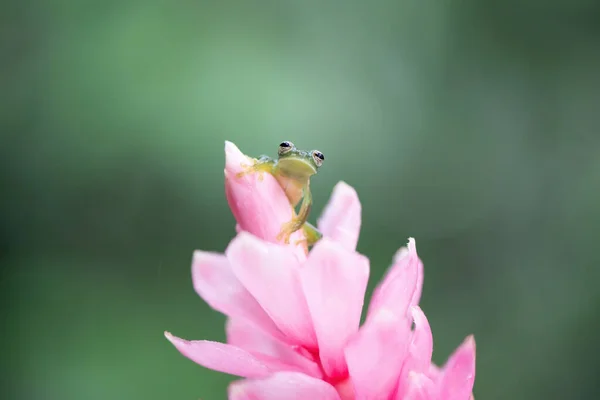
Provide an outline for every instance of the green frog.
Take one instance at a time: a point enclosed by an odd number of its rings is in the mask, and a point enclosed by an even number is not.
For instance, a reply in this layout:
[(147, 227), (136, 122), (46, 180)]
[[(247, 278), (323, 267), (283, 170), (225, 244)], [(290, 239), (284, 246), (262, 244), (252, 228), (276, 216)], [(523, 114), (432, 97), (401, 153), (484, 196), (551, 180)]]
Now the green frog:
[(277, 180), (295, 211), (297, 204), (302, 200), (298, 213), (294, 213), (292, 220), (283, 224), (282, 228), (276, 239), (285, 243), (289, 244), (291, 234), (303, 228), (307, 246), (312, 246), (322, 238), (322, 233), (314, 226), (307, 221), (312, 205), (312, 197), (310, 189), (310, 178), (317, 173), (325, 158), (322, 152), (317, 150), (305, 151), (297, 149), (291, 141), (282, 141), (278, 149), (278, 158), (274, 159), (264, 155), (254, 160), (252, 165), (244, 166), (244, 170), (236, 175), (240, 177), (250, 173), (258, 172), (260, 181), (263, 172), (269, 173)]

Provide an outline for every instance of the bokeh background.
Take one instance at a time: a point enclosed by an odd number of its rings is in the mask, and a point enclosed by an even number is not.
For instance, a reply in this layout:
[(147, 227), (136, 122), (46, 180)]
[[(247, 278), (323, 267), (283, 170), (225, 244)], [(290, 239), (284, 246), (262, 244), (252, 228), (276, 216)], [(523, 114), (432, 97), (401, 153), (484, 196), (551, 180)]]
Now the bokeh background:
[(599, 253), (596, 249), (600, 224), (600, 6), (592, 1), (268, 1), (42, 1), (2, 2), (0, 16), (0, 178), (2, 338), (0, 352), (2, 398), (66, 400), (145, 399), (223, 399), (230, 377), (201, 368), (181, 356), (163, 337), (164, 329), (186, 338), (224, 339), (224, 317), (210, 309), (191, 289), (190, 264), (193, 249), (222, 251), (236, 232), (223, 190), (224, 140), (234, 141), (247, 155), (274, 154), (281, 139), (293, 140), (299, 147), (324, 151), (327, 161), (312, 183), (315, 203), (311, 220), (315, 222), (337, 181), (343, 180), (356, 187), (363, 205), (363, 228), (358, 249), (372, 260), (370, 291), (386, 270), (395, 251), (414, 235), (426, 272), (422, 304), (434, 331), (434, 360), (441, 364), (466, 335), (474, 333), (477, 343), (476, 399), (591, 399), (599, 397), (597, 331), (600, 326)]

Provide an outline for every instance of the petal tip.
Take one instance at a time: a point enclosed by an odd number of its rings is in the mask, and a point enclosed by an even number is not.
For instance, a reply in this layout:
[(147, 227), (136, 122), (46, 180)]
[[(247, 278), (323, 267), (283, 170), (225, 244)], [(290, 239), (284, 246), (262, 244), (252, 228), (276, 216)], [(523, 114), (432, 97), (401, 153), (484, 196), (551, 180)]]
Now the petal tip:
[(241, 170), (241, 166), (244, 162), (248, 162), (248, 157), (244, 154), (241, 151), (234, 143), (225, 140), (225, 174), (227, 179), (229, 173), (236, 173)]
[(355, 189), (350, 185), (344, 181), (341, 180), (335, 185), (334, 190), (338, 191), (337, 190), (346, 192), (350, 194), (356, 195), (357, 193)]
[(182, 350), (192, 343), (190, 341), (180, 338), (174, 335), (167, 331), (165, 331), (164, 334), (168, 341), (169, 340), (180, 352), (184, 351), (185, 350)]
[(468, 349), (473, 352), (473, 356), (475, 356), (476, 348), (476, 342), (473, 334), (467, 336), (463, 343), (463, 347), (464, 346)]
[(168, 331), (164, 331), (164, 335), (167, 340), (169, 340), (172, 344), (176, 344), (174, 342), (178, 339)]
[(409, 307), (409, 310), (411, 314), (413, 317), (413, 319), (416, 318), (420, 317), (423, 312), (421, 308), (417, 305), (413, 305)]
[(225, 152), (228, 153), (232, 151), (239, 151), (238, 147), (232, 142), (227, 140), (225, 140)]
[(476, 360), (476, 346), (475, 342), (474, 335), (468, 335), (465, 339), (458, 347), (450, 357), (447, 363), (447, 367), (449, 365), (455, 368), (457, 364), (463, 367), (461, 368), (466, 368), (474, 373)]
[(244, 391), (242, 385), (241, 387), (241, 382), (232, 382), (229, 386), (227, 392), (228, 390), (228, 397), (230, 400), (234, 400), (243, 399), (244, 397)]
[(407, 247), (411, 254), (417, 254), (416, 247), (416, 242), (414, 238), (413, 237), (409, 237)]
[(223, 255), (214, 252), (208, 251), (196, 250), (193, 252), (191, 265), (192, 273), (192, 277), (200, 276), (202, 275), (202, 271), (206, 269), (207, 265), (218, 263), (223, 259)]
[(409, 237), (407, 245), (402, 247), (398, 249), (394, 255), (393, 259), (394, 263), (398, 262), (398, 261), (407, 256), (419, 257), (416, 250), (416, 246), (415, 239), (411, 237)]
[(339, 181), (335, 186), (333, 190), (334, 195), (346, 200), (347, 203), (346, 206), (355, 207), (361, 208), (361, 204), (359, 199), (358, 194), (355, 189), (344, 181)]
[(329, 201), (317, 221), (317, 225), (324, 235), (332, 238), (344, 244), (344, 246), (352, 250), (356, 250), (361, 224), (361, 204), (355, 189), (343, 181), (339, 181), (335, 186)]
[(204, 251), (200, 250), (194, 250), (192, 256), (192, 262), (195, 263), (200, 260), (201, 260), (205, 253)]

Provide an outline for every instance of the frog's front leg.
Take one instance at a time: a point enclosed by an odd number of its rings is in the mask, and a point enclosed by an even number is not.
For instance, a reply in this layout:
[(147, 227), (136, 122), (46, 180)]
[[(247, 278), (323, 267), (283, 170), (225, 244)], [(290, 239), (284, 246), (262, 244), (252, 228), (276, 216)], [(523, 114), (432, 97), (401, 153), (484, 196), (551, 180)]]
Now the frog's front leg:
[(312, 205), (312, 197), (308, 182), (303, 190), (303, 199), (298, 214), (292, 218), (292, 220), (284, 224), (283, 225), (281, 230), (276, 239), (278, 240), (283, 240), (285, 244), (289, 244), (290, 236), (295, 232), (301, 228), (306, 224)]
[(240, 178), (248, 174), (257, 172), (259, 175), (258, 177), (259, 181), (262, 181), (264, 172), (272, 173), (275, 165), (275, 161), (267, 156), (262, 156), (258, 159), (253, 159), (253, 160), (251, 165), (242, 164), (241, 166), (243, 170), (235, 175)]

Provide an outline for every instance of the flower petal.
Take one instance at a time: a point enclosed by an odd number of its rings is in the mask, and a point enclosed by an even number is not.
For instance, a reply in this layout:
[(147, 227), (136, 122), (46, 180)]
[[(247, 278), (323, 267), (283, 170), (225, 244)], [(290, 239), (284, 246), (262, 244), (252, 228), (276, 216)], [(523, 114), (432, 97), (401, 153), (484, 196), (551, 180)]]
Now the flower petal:
[(302, 356), (289, 345), (266, 334), (251, 323), (241, 319), (230, 319), (227, 320), (226, 326), (227, 340), (228, 344), (235, 346), (250, 352), (264, 354), (274, 358), (278, 359), (287, 364), (296, 366), (301, 371), (313, 377), (320, 378), (323, 376), (319, 367), (315, 362)]
[(307, 399), (320, 400), (341, 400), (333, 386), (321, 380), (316, 379), (300, 373), (284, 372), (279, 372), (265, 379), (249, 380), (238, 381), (231, 384), (229, 388), (229, 400), (303, 400)]
[(334, 188), (331, 198), (318, 221), (318, 227), (325, 237), (329, 237), (338, 242), (351, 251), (355, 251), (359, 236), (361, 224), (361, 205), (356, 192), (353, 188), (344, 182), (339, 182)]
[(431, 360), (433, 349), (433, 339), (431, 329), (427, 319), (420, 307), (415, 306), (411, 308), (412, 315), (415, 326), (412, 336), (411, 343), (409, 347), (409, 352), (410, 366), (411, 370), (421, 373), (427, 373), (431, 364)]
[[(398, 384), (396, 399), (401, 400), (401, 399), (410, 398), (409, 394), (416, 399), (420, 399), (420, 396), (424, 396), (432, 390), (427, 385), (427, 390), (423, 389), (419, 389), (424, 385), (420, 384), (425, 381), (431, 381), (431, 378), (427, 376), (431, 365), (431, 359), (433, 347), (433, 340), (430, 326), (425, 315), (418, 306), (413, 306), (411, 312), (415, 327), (412, 333), (407, 357), (404, 363)], [(427, 397), (421, 397), (426, 399)]]
[(213, 370), (233, 375), (250, 378), (258, 378), (267, 376), (275, 372), (283, 370), (292, 371), (297, 371), (298, 368), (291, 366), (271, 357), (261, 355), (253, 354), (237, 347), (217, 342), (207, 341), (202, 340), (192, 341), (185, 340), (174, 336), (168, 332), (165, 332), (165, 336), (179, 351), (183, 355), (194, 362), (200, 365)]
[(396, 400), (426, 400), (435, 399), (434, 392), (435, 389), (432, 380), (424, 374), (410, 371), (407, 381), (407, 390), (402, 394), (398, 393), (396, 396)]
[[(264, 240), (275, 243), (277, 242), (276, 238), (281, 229), (283, 224), (291, 220), (293, 216), (293, 209), (285, 193), (275, 178), (270, 173), (252, 173), (239, 177), (235, 175), (243, 171), (243, 165), (251, 165), (253, 160), (241, 152), (233, 142), (225, 141), (226, 160), (225, 171), (225, 188), (227, 200), (240, 229), (248, 232)], [(299, 257), (305, 258), (306, 250), (303, 245), (296, 245), (297, 241), (304, 239), (303, 230), (293, 233), (290, 239), (290, 247), (294, 248)]]
[(475, 377), (475, 342), (473, 336), (468, 336), (457, 350), (453, 353), (444, 367), (438, 381), (438, 388), (441, 399), (448, 400), (468, 400), (472, 394)]
[(224, 255), (211, 252), (195, 251), (193, 256), (192, 269), (192, 276), (194, 288), (199, 295), (214, 309), (228, 316), (248, 319), (258, 325), (264, 330), (277, 337), (283, 337), (280, 331), (258, 303), (239, 281), (231, 269), (230, 263)]
[(441, 371), (439, 367), (436, 365), (432, 363), (429, 367), (430, 368), (426, 371), (426, 375), (431, 379), (435, 381), (438, 380), (439, 376), (441, 375)]
[(271, 318), (279, 329), (295, 343), (312, 349), (316, 348), (316, 337), (302, 288), (298, 277), (299, 267), (299, 261), (286, 247), (264, 242), (247, 233), (241, 232), (231, 243), (225, 253), (231, 264), (233, 272)]
[(387, 398), (394, 393), (408, 348), (410, 333), (408, 325), (404, 323), (402, 316), (398, 316), (392, 310), (380, 309), (361, 328), (355, 337), (351, 339), (345, 350), (345, 354), (350, 376), (353, 382), (357, 399), (374, 400)]
[(394, 257), (394, 262), (383, 281), (375, 290), (369, 307), (368, 318), (382, 308), (392, 309), (397, 315), (407, 315), (409, 307), (413, 306), (418, 304), (420, 297), (423, 278), (423, 265), (417, 254), (414, 239), (409, 238), (408, 248), (401, 248)]
[(369, 273), (369, 262), (367, 258), (357, 253), (349, 251), (340, 244), (325, 237), (315, 245), (300, 273), (302, 285), (311, 315), (318, 341), (320, 357), (325, 373), (330, 377), (338, 377), (347, 375), (347, 369), (343, 349), (350, 336), (358, 330)]

